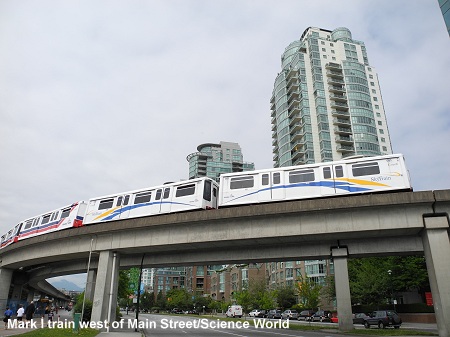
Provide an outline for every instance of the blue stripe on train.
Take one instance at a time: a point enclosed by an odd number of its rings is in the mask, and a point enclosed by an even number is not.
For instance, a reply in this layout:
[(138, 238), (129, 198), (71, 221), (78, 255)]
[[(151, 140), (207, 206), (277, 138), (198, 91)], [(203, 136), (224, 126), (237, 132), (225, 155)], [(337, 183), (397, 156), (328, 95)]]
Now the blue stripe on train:
[(109, 220), (111, 220), (123, 213), (137, 208), (155, 205), (158, 204), (171, 204), (176, 205), (193, 206), (188, 204), (176, 202), (161, 201), (163, 202), (155, 202), (145, 203), (123, 207), (116, 210), (108, 216), (102, 219), (102, 221)]
[(284, 189), (302, 187), (326, 187), (339, 189), (352, 192), (360, 192), (369, 191), (372, 189), (368, 188), (360, 187), (356, 186), (344, 181), (338, 181), (334, 182), (330, 181), (321, 181), (317, 182), (312, 182), (300, 183), (285, 185), (281, 185), (264, 188), (241, 196), (227, 201), (228, 202), (236, 200), (260, 193), (261, 192), (280, 189)]

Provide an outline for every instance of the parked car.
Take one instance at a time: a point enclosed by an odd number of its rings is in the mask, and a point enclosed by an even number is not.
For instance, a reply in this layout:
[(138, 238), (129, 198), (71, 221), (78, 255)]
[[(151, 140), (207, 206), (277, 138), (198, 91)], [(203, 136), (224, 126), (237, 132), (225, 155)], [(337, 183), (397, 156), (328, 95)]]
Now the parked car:
[(280, 319), (282, 318), (282, 314), (281, 310), (273, 309), (271, 311), (270, 309), (267, 315), (267, 318), (271, 319), (272, 318), (276, 319)]
[(331, 312), (329, 311), (320, 310), (315, 313), (315, 314), (311, 316), (309, 320), (311, 321), (330, 322), (331, 322)]
[(199, 312), (197, 310), (193, 309), (191, 310), (189, 310), (185, 311), (185, 314), (192, 314), (199, 315)]
[(298, 312), (295, 310), (287, 309), (289, 310), (285, 310), (282, 314), (282, 319), (293, 319), (297, 320), (298, 318)]
[(175, 308), (171, 310), (171, 313), (174, 314), (184, 314), (184, 311), (178, 308)]
[(368, 316), (364, 313), (354, 313), (353, 316), (353, 324), (364, 324), (366, 318), (370, 317)]
[(298, 320), (302, 320), (309, 321), (311, 316), (314, 315), (315, 311), (311, 310), (302, 310), (298, 315)]
[(264, 317), (265, 313), (265, 310), (257, 309), (253, 309), (249, 314), (250, 317)]
[(383, 329), (389, 326), (393, 326), (396, 329), (400, 328), (402, 321), (398, 314), (394, 311), (390, 310), (383, 310), (381, 311), (375, 311), (371, 313), (371, 315), (364, 320), (364, 326), (368, 329), (372, 325), (378, 326), (378, 328)]

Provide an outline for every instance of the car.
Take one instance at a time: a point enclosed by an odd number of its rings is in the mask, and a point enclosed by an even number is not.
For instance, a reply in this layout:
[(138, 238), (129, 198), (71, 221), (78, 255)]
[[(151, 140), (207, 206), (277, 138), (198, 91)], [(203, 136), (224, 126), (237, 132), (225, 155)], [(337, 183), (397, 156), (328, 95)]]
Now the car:
[(184, 311), (178, 308), (175, 308), (171, 310), (171, 313), (174, 314), (184, 314)]
[(266, 313), (266, 311), (261, 309), (253, 309), (249, 314), (250, 317), (265, 317)]
[(365, 319), (369, 317), (369, 316), (364, 313), (354, 313), (353, 316), (353, 324), (364, 324)]
[(185, 314), (192, 314), (199, 315), (199, 312), (197, 310), (193, 309), (185, 311)]
[(297, 320), (298, 318), (298, 312), (295, 310), (287, 309), (289, 310), (285, 310), (282, 314), (282, 319), (293, 319)]
[(365, 318), (364, 323), (365, 328), (369, 329), (371, 325), (375, 325), (379, 327), (377, 328), (383, 329), (389, 326), (393, 326), (396, 329), (400, 328), (402, 321), (396, 311), (390, 310), (381, 310), (379, 311), (375, 311), (370, 314), (370, 316)]
[(315, 311), (311, 310), (302, 310), (298, 315), (298, 320), (302, 320), (309, 321), (310, 318), (313, 314), (314, 316)]
[(315, 322), (313, 321), (327, 322), (331, 322), (331, 312), (329, 311), (320, 310), (315, 313), (315, 314), (311, 316), (309, 320)]
[(281, 314), (282, 316), (282, 311), (277, 309), (271, 309), (273, 310), (269, 310), (269, 312), (267, 314), (267, 318), (271, 319), (272, 318), (276, 319), (280, 319), (282, 318)]

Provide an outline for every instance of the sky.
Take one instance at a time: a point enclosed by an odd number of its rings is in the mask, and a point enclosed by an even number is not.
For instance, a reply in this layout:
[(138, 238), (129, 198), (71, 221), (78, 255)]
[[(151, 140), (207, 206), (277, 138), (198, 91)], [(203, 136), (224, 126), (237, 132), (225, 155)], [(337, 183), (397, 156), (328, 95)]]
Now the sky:
[(31, 1), (3, 0), (0, 6), (0, 234), (5, 233), (21, 220), (82, 200), (93, 197), (152, 186), (188, 178), (187, 155), (196, 151), (198, 144), (226, 141), (240, 143), (245, 161), (254, 162), (257, 169), (272, 168), (270, 100), (275, 78), (281, 69), (281, 53), (310, 26), (331, 30), (347, 26), (355, 39), (365, 42), (370, 65), (377, 70), (394, 153), (405, 154), (414, 191), (450, 189), (450, 41), (437, 0), (314, 0), (160, 0), (137, 1), (97, 0), (62, 1), (52, 0)]

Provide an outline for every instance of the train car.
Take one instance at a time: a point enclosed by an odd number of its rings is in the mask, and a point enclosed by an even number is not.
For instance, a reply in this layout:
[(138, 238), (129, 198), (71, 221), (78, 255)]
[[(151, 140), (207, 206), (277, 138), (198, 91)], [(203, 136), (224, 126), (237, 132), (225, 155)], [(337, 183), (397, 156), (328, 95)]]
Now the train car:
[(218, 185), (214, 180), (205, 177), (183, 181), (163, 185), (95, 198), (89, 200), (84, 223), (85, 225), (108, 221), (154, 215), (199, 209), (210, 209), (217, 208), (218, 192)]
[(231, 173), (221, 175), (219, 206), (227, 206), (275, 201), (292, 200), (349, 194), (356, 193), (368, 193), (401, 190), (412, 190), (408, 172), (406, 168), (403, 154), (381, 156), (350, 159), (333, 162), (329, 162), (297, 166), (284, 167), (262, 170)]
[(83, 201), (79, 201), (70, 205), (57, 209), (23, 221), (18, 225), (19, 227), (18, 233), (14, 240), (17, 241), (44, 234), (65, 229), (82, 226), (85, 212), (86, 211), (87, 203)]
[(18, 225), (17, 225), (2, 236), (0, 242), (0, 249), (5, 247), (13, 243), (17, 237), (19, 231), (21, 226), (20, 222)]

